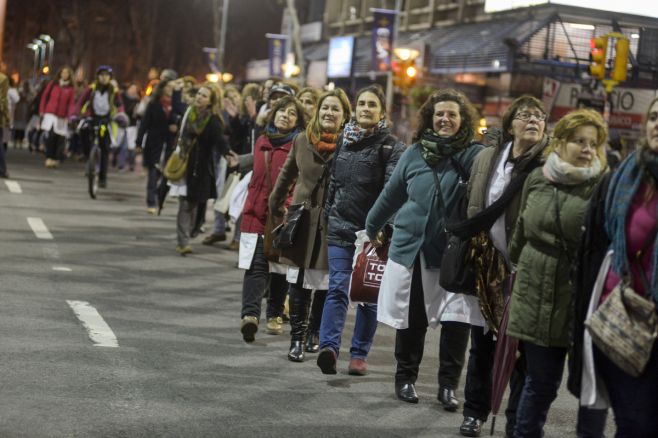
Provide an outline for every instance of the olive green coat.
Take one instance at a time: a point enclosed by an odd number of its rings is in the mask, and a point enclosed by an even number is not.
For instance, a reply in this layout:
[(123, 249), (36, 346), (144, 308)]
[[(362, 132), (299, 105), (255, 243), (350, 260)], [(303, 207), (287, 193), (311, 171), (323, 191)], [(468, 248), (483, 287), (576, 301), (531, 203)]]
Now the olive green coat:
[[(523, 188), (519, 218), (509, 248), (511, 264), (518, 266), (511, 302), (509, 323), (507, 334), (544, 347), (568, 347), (570, 343), (570, 333), (572, 321), (572, 291), (569, 280), (572, 263), (579, 245), (586, 211), (590, 196), (599, 178), (595, 178), (575, 186), (552, 184), (543, 175), (541, 167), (530, 174)], [(556, 197), (567, 251), (563, 250), (557, 224)]]
[(327, 226), (323, 211), (325, 191), (328, 185), (332, 161), (334, 153), (319, 153), (316, 149), (308, 140), (304, 132), (295, 137), (291, 149), (278, 177), (269, 199), (270, 212), (276, 216), (280, 216), (291, 187), (294, 183), (294, 190), (292, 204), (305, 203), (305, 213), (294, 240), (294, 246), (289, 249), (281, 250), (280, 262), (289, 265), (305, 269), (328, 270), (327, 245)]

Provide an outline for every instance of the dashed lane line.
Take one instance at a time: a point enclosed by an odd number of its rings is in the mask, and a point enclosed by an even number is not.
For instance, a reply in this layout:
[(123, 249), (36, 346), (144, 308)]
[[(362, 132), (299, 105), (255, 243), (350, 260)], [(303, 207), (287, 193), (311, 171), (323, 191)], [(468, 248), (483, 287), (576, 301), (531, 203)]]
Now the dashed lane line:
[(119, 346), (116, 336), (109, 326), (95, 308), (85, 301), (77, 301), (67, 300), (68, 305), (70, 306), (77, 318), (81, 321), (94, 345), (100, 347), (111, 347), (116, 348)]
[(19, 183), (15, 181), (9, 180), (5, 180), (5, 183), (10, 193), (18, 194), (22, 194), (22, 189)]
[(45, 224), (41, 218), (35, 217), (28, 217), (27, 220), (28, 223), (37, 238), (41, 239), (45, 239), (52, 240), (53, 238), (52, 234), (48, 230)]
[(72, 272), (72, 269), (67, 267), (61, 266), (53, 266), (52, 269), (53, 271), (68, 272)]

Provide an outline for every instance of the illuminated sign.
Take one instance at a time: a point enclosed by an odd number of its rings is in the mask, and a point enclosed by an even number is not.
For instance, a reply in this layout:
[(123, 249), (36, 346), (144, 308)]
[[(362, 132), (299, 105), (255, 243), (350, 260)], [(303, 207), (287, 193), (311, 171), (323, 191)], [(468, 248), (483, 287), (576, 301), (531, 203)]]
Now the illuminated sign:
[(327, 75), (329, 78), (344, 77), (351, 77), (354, 43), (354, 36), (346, 36), (344, 37), (335, 37), (330, 40), (327, 64)]

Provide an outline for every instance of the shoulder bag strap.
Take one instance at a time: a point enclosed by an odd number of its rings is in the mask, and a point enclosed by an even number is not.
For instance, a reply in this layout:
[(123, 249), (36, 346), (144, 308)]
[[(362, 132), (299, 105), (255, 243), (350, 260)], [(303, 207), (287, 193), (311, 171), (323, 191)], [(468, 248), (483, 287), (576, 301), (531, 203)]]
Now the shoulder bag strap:
[(436, 173), (436, 166), (427, 166), (431, 169), (431, 173), (434, 179), (436, 188), (436, 194), (438, 205), (441, 208), (445, 209), (444, 205), (444, 201), (440, 184), (440, 181)]
[(386, 167), (389, 159), (392, 154), (394, 146), (385, 144), (381, 144), (378, 151), (380, 165), (382, 168), (381, 184), (380, 185), (383, 190), (383, 186), (384, 188), (386, 177)]
[(455, 168), (460, 177), (461, 181), (461, 183), (468, 183), (470, 176), (469, 172), (466, 171), (466, 170), (460, 161), (452, 156), (451, 154), (450, 158), (452, 166)]
[(271, 171), (270, 166), (271, 165), (270, 158), (270, 151), (266, 150), (263, 151), (264, 163), (264, 167), (266, 182), (268, 190), (269, 195), (272, 191)]

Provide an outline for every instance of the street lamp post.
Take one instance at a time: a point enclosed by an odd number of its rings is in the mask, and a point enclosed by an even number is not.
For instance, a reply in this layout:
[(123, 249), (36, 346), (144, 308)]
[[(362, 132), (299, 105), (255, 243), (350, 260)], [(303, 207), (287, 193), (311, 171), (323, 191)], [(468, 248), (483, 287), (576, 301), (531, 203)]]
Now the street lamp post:
[(25, 47), (33, 51), (34, 55), (33, 66), (33, 80), (36, 84), (37, 78), (37, 74), (39, 58), (39, 47), (38, 45), (33, 43), (29, 43)]
[(38, 46), (39, 50), (39, 67), (38, 65), (39, 70), (44, 66), (45, 58), (45, 51), (46, 45), (42, 40), (38, 39), (33, 39), (32, 43)]
[(47, 64), (50, 70), (52, 70), (52, 65), (54, 49), (54, 40), (51, 36), (46, 34), (43, 34), (39, 36), (40, 40), (48, 44), (48, 62)]

